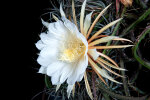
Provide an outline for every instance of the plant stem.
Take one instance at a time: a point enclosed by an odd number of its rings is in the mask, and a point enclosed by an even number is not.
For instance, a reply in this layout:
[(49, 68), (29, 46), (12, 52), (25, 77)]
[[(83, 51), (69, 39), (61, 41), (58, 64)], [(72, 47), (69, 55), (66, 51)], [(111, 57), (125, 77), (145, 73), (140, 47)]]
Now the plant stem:
[(95, 72), (93, 70), (92, 75), (92, 84), (94, 97), (94, 100), (96, 100), (97, 96), (96, 95), (95, 82)]
[(48, 89), (52, 87), (52, 85), (50, 81), (50, 79), (46, 74), (45, 77), (45, 82), (46, 86)]
[(133, 54), (135, 59), (141, 64), (147, 68), (150, 69), (150, 63), (145, 61), (141, 59), (142, 58), (138, 56), (137, 51), (138, 47), (140, 43), (149, 32), (150, 34), (150, 26), (143, 32), (142, 33), (138, 40), (133, 49)]
[(108, 95), (115, 98), (123, 100), (146, 100), (146, 99), (148, 95), (140, 97), (135, 97), (123, 96), (119, 94), (113, 93), (115, 92), (112, 92), (104, 87), (102, 84), (99, 84), (99, 89), (103, 92), (104, 92)]
[(131, 84), (135, 82), (138, 77), (139, 74), (142, 67), (142, 65), (139, 65), (138, 70), (137, 68), (136, 75), (135, 73), (131, 79), (130, 77), (130, 82)]
[(141, 94), (145, 94), (145, 92), (144, 92), (138, 88), (130, 84), (128, 85), (137, 92)]
[[(130, 96), (129, 88), (128, 87), (126, 78), (122, 77), (124, 89), (126, 96)], [(124, 69), (124, 63), (122, 59), (120, 59), (120, 67)], [(125, 76), (125, 71), (121, 71), (122, 76)]]
[[(138, 18), (138, 20), (137, 20), (130, 25), (127, 29), (123, 31), (121, 35), (118, 37), (123, 37), (128, 34), (129, 34), (129, 31), (135, 27), (135, 26), (141, 22), (149, 15), (150, 15), (150, 7), (145, 13)], [(118, 44), (119, 41), (116, 41), (114, 45)], [(113, 49), (109, 49), (108, 53), (109, 55), (109, 52)], [(105, 53), (107, 51), (102, 52)], [(109, 45), (109, 44), (108, 43), (108, 45)]]
[(102, 93), (104, 97), (104, 100), (110, 100), (109, 95), (106, 93)]
[(120, 37), (124, 37), (125, 35), (129, 34), (129, 31), (133, 29), (136, 25), (143, 21), (144, 19), (150, 15), (150, 8), (142, 15), (134, 22), (126, 29), (124, 30), (120, 36)]

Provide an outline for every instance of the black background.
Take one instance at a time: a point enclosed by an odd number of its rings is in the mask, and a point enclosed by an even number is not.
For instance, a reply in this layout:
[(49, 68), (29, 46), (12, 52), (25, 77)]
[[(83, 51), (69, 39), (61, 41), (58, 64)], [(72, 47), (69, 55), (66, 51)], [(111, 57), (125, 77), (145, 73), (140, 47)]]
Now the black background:
[[(44, 75), (37, 73), (40, 66), (41, 65), (37, 64), (36, 60), (38, 56), (38, 52), (39, 52), (35, 46), (35, 44), (39, 39), (39, 35), (42, 29), (41, 16), (43, 14), (48, 11), (47, 9), (51, 8), (51, 4), (50, 4), (49, 0), (25, 0), (23, 1), (11, 1), (6, 3), (7, 6), (2, 7), (4, 8), (4, 13), (7, 23), (5, 22), (6, 29), (5, 30), (7, 38), (7, 41), (9, 38), (9, 45), (5, 45), (10, 54), (8, 54), (7, 59), (8, 63), (4, 63), (10, 67), (5, 67), (7, 71), (7, 73), (3, 74), (5, 77), (3, 82), (6, 87), (4, 87), (4, 92), (3, 90), (5, 100), (7, 100), (6, 98), (10, 98), (9, 100), (30, 100), (36, 95), (42, 91), (44, 90), (45, 86), (44, 79)], [(42, 100), (42, 96), (40, 95), (41, 96), (36, 96), (38, 97), (32, 100)]]
[[(26, 93), (27, 94), (29, 95), (22, 96), (27, 100), (29, 100), (39, 93), (44, 90), (45, 86), (44, 79), (44, 75), (37, 73), (40, 66), (36, 61), (38, 55), (37, 55), (39, 51), (36, 49), (35, 44), (39, 39), (39, 35), (42, 29), (41, 16), (43, 14), (48, 11), (47, 9), (51, 8), (51, 6), (49, 0), (31, 0), (29, 3), (30, 7), (29, 5), (29, 9), (27, 5), (28, 12), (27, 10), (27, 13), (25, 8), (26, 15), (24, 16), (27, 16), (28, 20), (26, 18), (25, 22), (27, 26), (29, 29), (29, 31), (27, 30), (26, 34), (28, 34), (27, 38), (28, 37), (31, 38), (31, 41), (29, 45), (31, 46), (31, 55), (29, 57), (30, 61), (32, 61), (26, 66), (27, 72), (27, 74), (25, 71), (25, 78), (27, 78), (27, 82), (25, 82), (29, 85), (25, 87), (27, 88)], [(36, 96), (34, 100), (42, 100), (42, 94), (38, 95), (40, 96)], [(28, 38), (27, 39), (26, 41), (28, 41)], [(28, 26), (29, 24), (29, 28)]]

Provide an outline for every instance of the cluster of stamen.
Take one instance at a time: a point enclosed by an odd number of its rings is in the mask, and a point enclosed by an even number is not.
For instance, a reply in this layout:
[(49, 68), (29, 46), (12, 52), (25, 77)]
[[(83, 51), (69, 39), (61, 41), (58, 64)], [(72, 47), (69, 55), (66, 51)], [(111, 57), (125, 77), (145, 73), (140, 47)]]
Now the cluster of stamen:
[(85, 45), (84, 44), (80, 42), (81, 43), (77, 42), (73, 41), (75, 42), (70, 42), (68, 43), (64, 46), (63, 47), (62, 53), (59, 59), (60, 60), (68, 62), (74, 62), (78, 60), (85, 52)]

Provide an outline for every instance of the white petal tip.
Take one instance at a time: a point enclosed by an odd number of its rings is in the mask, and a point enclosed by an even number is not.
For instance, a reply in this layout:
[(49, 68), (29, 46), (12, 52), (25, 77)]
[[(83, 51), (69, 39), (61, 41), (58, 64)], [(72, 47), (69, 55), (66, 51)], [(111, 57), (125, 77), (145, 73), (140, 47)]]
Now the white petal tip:
[(50, 23), (46, 22), (42, 19), (41, 20), (43, 25), (48, 28), (49, 24)]
[(60, 5), (60, 13), (62, 17), (65, 17), (65, 14), (62, 7), (62, 2)]
[(56, 86), (56, 92), (57, 92), (61, 85), (62, 84)]
[(72, 85), (68, 85), (67, 90), (67, 95), (68, 99), (69, 99), (71, 92), (73, 88), (74, 84)]

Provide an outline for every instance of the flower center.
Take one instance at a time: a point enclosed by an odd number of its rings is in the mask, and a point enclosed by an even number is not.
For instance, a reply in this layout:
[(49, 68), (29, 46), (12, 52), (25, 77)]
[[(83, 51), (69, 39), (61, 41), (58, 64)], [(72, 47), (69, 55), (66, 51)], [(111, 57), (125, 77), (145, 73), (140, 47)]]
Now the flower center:
[(85, 52), (86, 47), (85, 46), (83, 43), (73, 43), (69, 42), (71, 43), (67, 44), (63, 50), (59, 60), (65, 61), (68, 62), (74, 62), (80, 58)]

